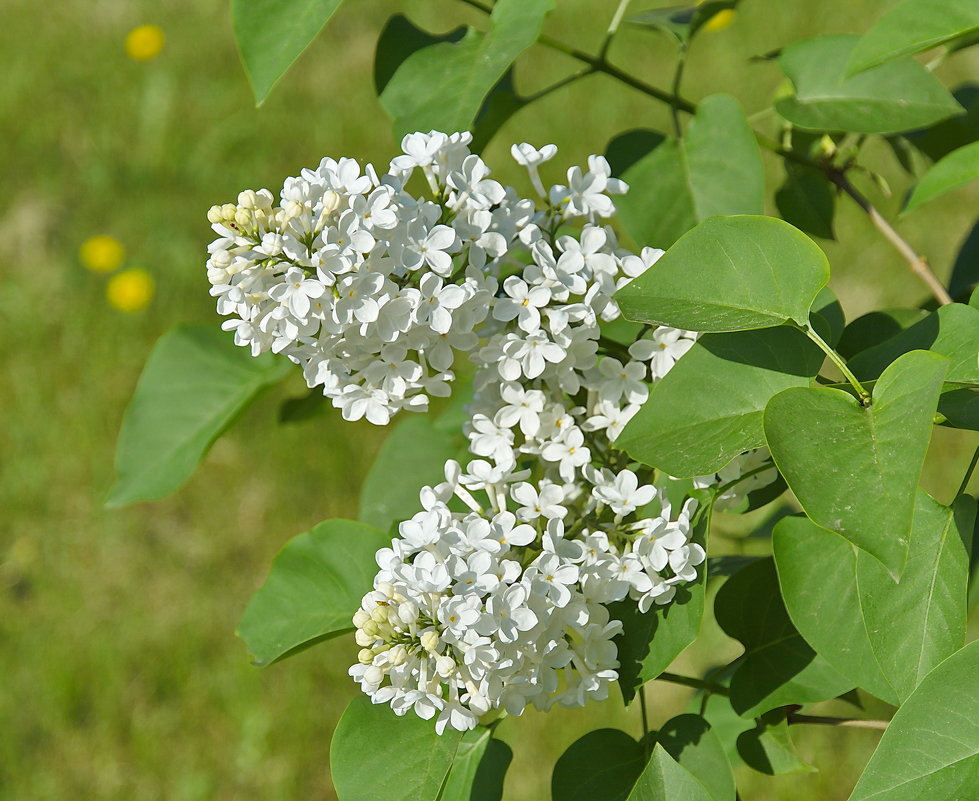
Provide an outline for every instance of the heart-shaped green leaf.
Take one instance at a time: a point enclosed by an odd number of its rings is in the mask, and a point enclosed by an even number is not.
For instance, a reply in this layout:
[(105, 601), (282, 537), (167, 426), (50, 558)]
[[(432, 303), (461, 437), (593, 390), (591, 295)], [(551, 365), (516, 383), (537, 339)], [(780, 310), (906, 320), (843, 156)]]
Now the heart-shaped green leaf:
[(807, 644), (791, 622), (781, 598), (773, 559), (765, 558), (747, 565), (732, 576), (718, 591), (714, 604), (715, 618), (726, 633), (742, 642), (745, 648), (745, 657), (732, 676), (730, 684), (731, 706), (744, 717), (754, 717), (780, 706), (821, 701), (835, 697), (852, 688), (853, 684), (834, 669)]
[(908, 200), (904, 211), (909, 212), (922, 204), (979, 178), (979, 140), (953, 151), (931, 167), (920, 180)]
[(814, 242), (789, 224), (774, 218), (755, 216), (711, 217), (686, 234), (650, 269), (617, 292), (615, 297), (626, 317), (636, 321), (660, 324), (701, 332), (722, 332), (767, 328), (794, 321), (801, 325), (807, 324), (813, 300), (829, 280), (829, 266), (824, 254)]
[(976, 789), (979, 785), (979, 695), (976, 691), (976, 682), (979, 675), (979, 642), (972, 642), (947, 659), (928, 674), (891, 720), (875, 752), (848, 801), (920, 801), (924, 799), (942, 799), (968, 801), (976, 797)]
[(930, 351), (911, 351), (889, 366), (874, 386), (872, 404), (864, 408), (851, 394), (833, 388), (789, 389), (771, 399), (764, 414), (765, 434), (775, 462), (811, 520), (836, 532), (880, 560), (893, 576), (899, 576), (907, 558), (913, 517), (915, 491), (929, 442), (934, 415), (949, 361)]
[(675, 477), (699, 476), (716, 472), (742, 452), (764, 445), (763, 412), (771, 397), (789, 387), (808, 387), (823, 363), (823, 353), (799, 329), (782, 326), (759, 330), (704, 335), (653, 388), (648, 399), (618, 437), (615, 444), (637, 460), (656, 467)]
[(506, 772), (512, 760), (512, 750), (501, 740), (493, 738), (488, 728), (480, 726), (463, 734), (438, 801), (500, 801), (503, 796), (503, 788)]
[(957, 38), (979, 31), (979, 7), (974, 0), (905, 0), (888, 12), (868, 31), (861, 37), (847, 64), (847, 74), (853, 74), (895, 58), (920, 52), (943, 44)]
[(711, 797), (704, 785), (691, 773), (673, 759), (662, 745), (658, 743), (654, 746), (652, 755), (626, 801), (712, 801)]
[(314, 39), (340, 5), (343, 0), (231, 0), (231, 13), (236, 43), (257, 104), (264, 102), (273, 87)]
[(364, 594), (371, 590), (373, 577), (377, 571), (374, 557), (377, 550), (390, 544), (390, 536), (354, 521), (332, 520), (320, 524), (311, 530), (290, 540), (273, 562), (268, 578), (248, 604), (237, 631), (261, 667), (297, 652), (317, 642), (353, 629), (352, 616), (359, 607)]
[(470, 28), (459, 41), (433, 44), (412, 52), (393, 72), (380, 93), (381, 104), (393, 119), (396, 136), (420, 130), (462, 131), (470, 129), (488, 94), (504, 76), (516, 58), (537, 40), (545, 17), (554, 7), (554, 0), (500, 0), (493, 7), (490, 30), (485, 34)]
[(708, 791), (713, 801), (735, 801), (736, 789), (731, 767), (719, 738), (705, 719), (697, 714), (681, 714), (667, 721), (656, 734), (656, 742), (663, 746), (670, 756), (699, 780)]
[(162, 498), (176, 490), (193, 472), (213, 443), (263, 390), (282, 379), (292, 366), (285, 360), (266, 353), (255, 359), (246, 349), (236, 346), (229, 335), (212, 325), (178, 326), (162, 336), (150, 354), (122, 422), (116, 453), (116, 481), (107, 500), (107, 507), (117, 507), (138, 501)]
[(900, 705), (933, 667), (957, 650), (964, 641), (966, 625), (965, 599), (968, 579), (968, 542), (971, 538), (976, 510), (975, 500), (962, 495), (951, 509), (942, 505), (918, 489), (908, 560), (900, 582), (896, 584), (879, 562), (838, 535), (802, 517), (786, 517), (778, 523), (773, 534), (773, 546), (783, 596), (791, 618), (811, 646), (832, 665), (854, 683), (890, 704)]
[(891, 61), (848, 78), (844, 70), (860, 38), (850, 35), (817, 36), (786, 47), (779, 59), (781, 67), (794, 86), (794, 93), (776, 100), (775, 106), (779, 113), (792, 124), (807, 130), (886, 134), (926, 127), (962, 112), (962, 107), (941, 83), (924, 67), (908, 58)]
[(573, 743), (558, 759), (554, 766), (551, 784), (551, 796), (554, 801), (621, 801), (627, 797), (643, 770), (645, 762), (644, 748), (624, 731), (613, 729), (599, 729), (587, 733)]
[[(656, 145), (621, 173), (631, 190), (615, 200), (623, 227), (639, 244), (667, 248), (694, 226), (713, 215), (762, 214), (764, 209), (764, 174), (759, 148), (738, 101), (729, 95), (713, 95), (701, 100), (683, 137), (679, 141), (645, 137), (646, 145)], [(608, 149), (611, 164), (627, 136), (635, 143), (634, 132), (611, 141)]]
[(785, 710), (777, 709), (760, 716), (756, 721), (755, 728), (742, 732), (737, 739), (737, 747), (738, 753), (747, 765), (760, 772), (769, 775), (778, 775), (811, 772), (815, 769), (803, 761), (797, 753), (789, 731)]
[(339, 801), (438, 801), (441, 789), (451, 768), (463, 734), (448, 727), (441, 736), (436, 733), (433, 722), (424, 720), (411, 713), (398, 718), (387, 705), (374, 705), (368, 697), (360, 696), (350, 702), (334, 731), (330, 751), (330, 771)]
[(945, 380), (949, 382), (979, 385), (979, 309), (963, 304), (949, 304), (943, 306), (889, 339), (856, 355), (849, 363), (849, 367), (860, 380), (871, 380), (880, 376), (888, 366), (901, 355), (916, 349), (926, 349), (948, 358), (950, 362)]

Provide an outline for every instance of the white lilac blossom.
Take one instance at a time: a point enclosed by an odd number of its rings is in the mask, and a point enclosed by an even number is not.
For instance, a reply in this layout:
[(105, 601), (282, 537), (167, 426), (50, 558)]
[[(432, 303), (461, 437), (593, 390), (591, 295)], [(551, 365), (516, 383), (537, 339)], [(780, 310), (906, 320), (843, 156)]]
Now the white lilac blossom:
[[(537, 169), (556, 155), (555, 146), (513, 145), (512, 156), (528, 170), (537, 201), (497, 182), (482, 159), (470, 151), (471, 134), (410, 133), (384, 175), (351, 159), (329, 159), (286, 180), (277, 201), (269, 191), (242, 192), (237, 203), (213, 207), (208, 216), (218, 237), (209, 247), (208, 275), (225, 327), (255, 353), (280, 352), (301, 366), (309, 386), (320, 387), (346, 419), (385, 424), (400, 410), (424, 411), (431, 396), (448, 396), (460, 352), (477, 368), (464, 430), (473, 459), (465, 466), (447, 461), (444, 483), (420, 491), (421, 510), (399, 525), (399, 536), (377, 554), (378, 573), (354, 618), (360, 657), (349, 673), (374, 701), (436, 721), (437, 731), (471, 729), (486, 715), (582, 704), (606, 697), (620, 668), (614, 638), (622, 628), (605, 605), (629, 598), (643, 611), (671, 602), (679, 586), (697, 580), (707, 555), (694, 533), (706, 508), (691, 496), (674, 509), (648, 467), (635, 464), (611, 445), (648, 396), (649, 390), (693, 344), (697, 335), (666, 327), (646, 328), (631, 346), (602, 339), (602, 326), (620, 316), (612, 293), (653, 265), (663, 251), (648, 247), (636, 255), (620, 247), (607, 220), (616, 212), (612, 197), (628, 190), (599, 155), (567, 171), (567, 184), (545, 188)], [(696, 487), (723, 485), (727, 504), (750, 482), (765, 482), (764, 455), (750, 454), (715, 475), (697, 478)], [(405, 187), (418, 171), (430, 195), (416, 198)]]

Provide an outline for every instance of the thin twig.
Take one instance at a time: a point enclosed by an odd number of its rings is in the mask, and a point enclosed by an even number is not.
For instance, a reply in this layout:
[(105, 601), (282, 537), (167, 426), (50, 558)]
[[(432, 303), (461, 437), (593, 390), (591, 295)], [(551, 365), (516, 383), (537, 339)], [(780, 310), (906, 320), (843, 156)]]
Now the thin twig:
[(727, 687), (705, 680), (681, 675), (668, 672), (665, 672), (656, 677), (659, 680), (665, 681), (705, 691), (712, 694), (726, 696), (730, 695)]
[(645, 693), (645, 686), (641, 686), (639, 692), (643, 737), (642, 742), (646, 759), (648, 760), (649, 756), (649, 733), (647, 707)]
[(977, 448), (972, 458), (961, 483), (954, 497), (957, 498), (964, 493), (967, 487), (979, 460), (979, 448)]
[(671, 111), (675, 135), (678, 140), (682, 137), (682, 130), (679, 116), (680, 110), (677, 106), (676, 101), (679, 97), (680, 89), (687, 56), (687, 45), (685, 43), (680, 46), (679, 54), (672, 87), (672, 94), (674, 101), (671, 105)]
[(846, 176), (844, 171), (839, 169), (827, 169), (823, 171), (829, 180), (861, 207), (875, 226), (905, 259), (913, 273), (924, 282), (941, 305), (953, 304), (952, 299), (945, 288), (935, 275), (925, 257), (919, 255), (911, 246), (889, 223), (877, 210), (853, 185)]
[(579, 70), (534, 93), (521, 98), (522, 102), (526, 104), (536, 101), (596, 71), (591, 66), (586, 66)]
[(882, 720), (870, 720), (864, 719), (815, 716), (796, 713), (789, 713), (786, 719), (789, 724), (813, 724), (852, 728), (859, 728), (883, 731), (887, 729), (889, 722)]
[(598, 56), (599, 59), (604, 60), (621, 23), (622, 19), (631, 0), (621, 0), (610, 23), (603, 41)]
[[(787, 160), (816, 169), (821, 172), (861, 207), (878, 229), (907, 260), (910, 268), (929, 288), (941, 305), (951, 304), (953, 300), (933, 272), (926, 258), (917, 254), (876, 209), (847, 179), (844, 170), (830, 167), (779, 145), (760, 133), (754, 132), (759, 144)], [(565, 54), (590, 66), (594, 72), (601, 72), (638, 91), (672, 107), (675, 127), (679, 127), (676, 118), (679, 112), (694, 114), (697, 106), (679, 96), (677, 92), (667, 92), (644, 82), (621, 70), (608, 62), (605, 57), (606, 45), (598, 57), (543, 35), (538, 38), (537, 43)], [(492, 14), (492, 8), (477, 0), (459, 0), (487, 14)]]

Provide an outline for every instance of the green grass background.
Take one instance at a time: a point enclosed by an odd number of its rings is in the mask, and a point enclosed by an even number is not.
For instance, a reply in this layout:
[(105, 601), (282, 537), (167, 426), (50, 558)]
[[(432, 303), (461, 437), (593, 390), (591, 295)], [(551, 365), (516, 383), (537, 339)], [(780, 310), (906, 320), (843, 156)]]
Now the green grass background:
[[(325, 518), (356, 515), (358, 487), (385, 433), (365, 423), (343, 424), (335, 414), (284, 428), (274, 422), (279, 402), (303, 390), (298, 374), (259, 401), (213, 450), (192, 480), (169, 500), (109, 512), (101, 506), (112, 480), (113, 447), (121, 415), (153, 340), (175, 322), (217, 321), (203, 273), (207, 207), (233, 199), (241, 188), (271, 187), (328, 153), (387, 163), (396, 144), (371, 86), (375, 37), (387, 15), (399, 9), (434, 31), (481, 20), (478, 13), (450, 0), (396, 3), (367, 0), (348, 2), (261, 109), (255, 109), (233, 43), (226, 0), (62, 0), (44, 7), (28, 0), (4, 0), (0, 38), (6, 68), (0, 83), (0, 320), (5, 333), (0, 388), (0, 793), (2, 801), (332, 799), (327, 756), (332, 729), (355, 689), (345, 673), (356, 646), (343, 638), (262, 671), (253, 667), (232, 630), (283, 543)], [(745, 0), (734, 26), (702, 36), (693, 47), (683, 92), (693, 100), (721, 90), (737, 94), (750, 115), (763, 111), (780, 79), (775, 65), (749, 63), (748, 57), (817, 33), (863, 31), (891, 2)], [(558, 165), (579, 163), (624, 128), (669, 128), (666, 108), (596, 75), (516, 115), (485, 154), (504, 180), (525, 181), (506, 156), (511, 141), (559, 144)], [(837, 243), (827, 242), (836, 288), (851, 318), (875, 306), (919, 303), (925, 294), (898, 257), (847, 200), (840, 200)], [(498, 731), (515, 749), (506, 798), (546, 799), (551, 764), (574, 739), (596, 726), (620, 726), (638, 735), (639, 714), (615, 699), (585, 710), (507, 720)], [(877, 738), (872, 732), (793, 730), (818, 773), (768, 779), (739, 768), (745, 799), (844, 799)], [(104, 301), (105, 276), (89, 273), (77, 261), (79, 243), (103, 232), (124, 242), (128, 266), (145, 268), (157, 279), (158, 295), (145, 312), (124, 316)], [(898, 225), (944, 277), (975, 215), (979, 193), (974, 186), (927, 205)], [(663, 37), (625, 29), (612, 59), (660, 87), (671, 80), (672, 47)], [(597, 47), (614, 1), (562, 0), (546, 31), (589, 50)], [(938, 430), (924, 485), (948, 501), (976, 438)], [(525, 91), (538, 89), (575, 67), (566, 57), (537, 47), (519, 69), (518, 82)], [(129, 61), (122, 48), (126, 32), (143, 22), (161, 25), (169, 38), (162, 56), (146, 64)], [(865, 180), (867, 192), (892, 219), (909, 184), (884, 146), (870, 145), (865, 161), (890, 177), (894, 196), (886, 199)], [(739, 648), (708, 623), (708, 637), (676, 667), (691, 672), (736, 656)], [(649, 691), (654, 727), (687, 706), (689, 691), (656, 683)], [(979, 72), (976, 49), (951, 58), (937, 73), (953, 87)], [(770, 190), (782, 179), (781, 165), (766, 156)], [(718, 549), (765, 548), (718, 538)], [(774, 119), (761, 114), (759, 124), (773, 131)], [(732, 537), (744, 528), (722, 521)]]

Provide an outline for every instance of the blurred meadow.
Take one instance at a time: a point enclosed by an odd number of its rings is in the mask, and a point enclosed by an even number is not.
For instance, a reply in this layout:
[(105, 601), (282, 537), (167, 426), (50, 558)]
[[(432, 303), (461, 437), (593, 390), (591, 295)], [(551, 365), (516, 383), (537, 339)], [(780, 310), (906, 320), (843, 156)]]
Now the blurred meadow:
[[(344, 637), (264, 670), (253, 668), (234, 630), (247, 599), (263, 580), (274, 555), (289, 538), (330, 517), (356, 517), (359, 486), (386, 432), (364, 423), (344, 424), (334, 412), (294, 426), (276, 424), (277, 406), (305, 389), (298, 374), (262, 398), (215, 447), (190, 482), (170, 499), (107, 512), (102, 505), (113, 478), (113, 450), (121, 415), (154, 340), (176, 322), (218, 323), (203, 273), (207, 207), (233, 199), (242, 188), (272, 188), (328, 153), (384, 163), (396, 152), (390, 124), (373, 94), (372, 65), (376, 37), (387, 15), (400, 10), (433, 31), (482, 20), (477, 12), (451, 0), (348, 2), (261, 108), (256, 110), (232, 40), (227, 0), (63, 0), (42, 8), (27, 0), (3, 0), (0, 43), (6, 64), (0, 87), (0, 174), (5, 191), (0, 204), (0, 315), (8, 342), (2, 352), (0, 455), (0, 801), (333, 799), (328, 763), (329, 735), (355, 687), (345, 674), (356, 647)], [(692, 48), (683, 93), (693, 100), (721, 90), (738, 95), (749, 115), (763, 108), (781, 80), (776, 66), (748, 58), (820, 32), (863, 32), (892, 0), (821, 0), (815, 3), (745, 0), (730, 26), (700, 36)], [(506, 154), (512, 141), (559, 144), (558, 165), (580, 163), (620, 131), (638, 126), (669, 130), (669, 110), (601, 76), (592, 76), (522, 111), (505, 126), (485, 153), (503, 181), (525, 181)], [(874, 307), (922, 302), (925, 291), (852, 203), (840, 199), (836, 242), (822, 241), (834, 268), (833, 284), (850, 319)], [(523, 801), (548, 798), (550, 765), (577, 736), (602, 724), (640, 733), (638, 709), (625, 710), (617, 697), (586, 710), (506, 720), (498, 733), (515, 748), (505, 798)], [(866, 731), (801, 730), (792, 734), (819, 772), (767, 779), (740, 768), (746, 799), (844, 800), (878, 736)], [(975, 183), (919, 210), (897, 225), (944, 279), (979, 207)], [(562, 0), (545, 30), (553, 36), (594, 52), (615, 7), (613, 0)], [(669, 85), (673, 52), (666, 38), (626, 28), (612, 50), (612, 60), (658, 86)], [(944, 502), (963, 473), (976, 438), (939, 429), (923, 482)], [(911, 181), (884, 145), (872, 143), (863, 161), (891, 177), (891, 198), (864, 181), (862, 187), (892, 220)], [(537, 47), (518, 67), (519, 88), (532, 92), (574, 69), (571, 59)], [(677, 671), (699, 671), (736, 655), (740, 647), (709, 622), (710, 636), (681, 658)], [(653, 727), (686, 708), (690, 691), (656, 683), (649, 690)], [(979, 75), (979, 55), (974, 48), (950, 58), (936, 73), (952, 88)], [(715, 552), (764, 552), (765, 540), (743, 541), (744, 521), (722, 520)], [(782, 182), (782, 164), (766, 155), (770, 191)], [(848, 709), (837, 701), (815, 709), (837, 714)], [(775, 120), (760, 116), (759, 126), (774, 134)]]

